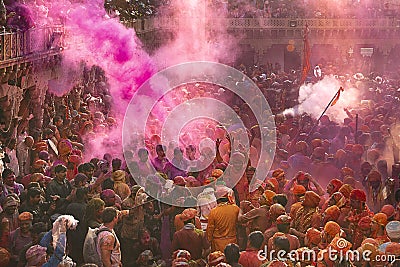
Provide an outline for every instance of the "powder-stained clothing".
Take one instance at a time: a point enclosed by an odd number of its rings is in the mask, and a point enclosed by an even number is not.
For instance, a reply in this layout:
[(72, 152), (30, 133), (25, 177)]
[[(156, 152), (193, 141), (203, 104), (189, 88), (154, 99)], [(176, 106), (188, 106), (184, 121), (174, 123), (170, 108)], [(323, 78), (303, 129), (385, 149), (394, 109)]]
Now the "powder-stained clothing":
[[(290, 246), (290, 250), (293, 251), (298, 249), (299, 247), (300, 249), (300, 243), (299, 239), (295, 236), (290, 234), (285, 234), (285, 235), (289, 242)], [(272, 249), (273, 241), (273, 237), (270, 237), (268, 241), (268, 251), (271, 251)]]
[(166, 158), (159, 159), (158, 157), (155, 157), (152, 162), (153, 166), (157, 172), (164, 172), (164, 169), (167, 163), (169, 163), (168, 159)]
[(134, 208), (134, 212), (130, 212), (128, 216), (123, 216), (122, 220), (122, 224), (121, 237), (123, 238), (134, 239), (138, 239), (138, 237), (139, 229), (143, 228), (144, 224), (144, 218), (145, 214), (144, 213), (143, 206), (139, 206), (135, 208), (135, 202), (133, 198), (129, 197), (122, 201), (122, 209), (130, 209)]
[(258, 250), (249, 248), (244, 251), (240, 253), (239, 264), (240, 264), (244, 267), (258, 267), (266, 261), (261, 261), (258, 256)]
[(249, 183), (246, 174), (243, 174), (243, 175), (240, 179), (235, 186), (235, 188), (238, 194), (239, 202), (241, 201), (248, 200), (249, 198), (250, 193), (249, 192)]
[(257, 231), (259, 231), (264, 232), (271, 224), (270, 222), (269, 207), (264, 205), (259, 208), (255, 208), (244, 214), (243, 215), (241, 220), (243, 224), (244, 223), (250, 222), (249, 228), (250, 232)]
[[(120, 244), (118, 239), (113, 229), (111, 232), (107, 231), (103, 231), (98, 234), (98, 242), (97, 249), (99, 253), (100, 256), (102, 247), (104, 249), (111, 250), (111, 266), (114, 267), (120, 267), (122, 266), (121, 261), (121, 257)], [(101, 226), (100, 229), (106, 228), (105, 226)]]
[(321, 226), (322, 217), (317, 208), (305, 207), (303, 206), (298, 209), (293, 218), (292, 225), (293, 228), (302, 233), (306, 233), (307, 229), (311, 227), (317, 228), (317, 229)]
[(17, 257), (22, 249), (23, 249), (25, 245), (32, 242), (32, 239), (30, 234), (24, 235), (21, 233), (20, 228), (18, 228), (10, 234), (10, 249), (13, 255)]
[(358, 224), (358, 223), (361, 219), (362, 218), (367, 216), (372, 218), (373, 216), (373, 211), (372, 213), (368, 207), (369, 206), (365, 206), (364, 210), (360, 212), (359, 212), (356, 210), (350, 210), (349, 214), (348, 212), (347, 221), (349, 222), (351, 230), (352, 229), (356, 229)]
[(289, 214), (291, 218), (294, 218), (296, 213), (297, 213), (297, 212), (302, 206), (301, 202), (298, 202), (294, 203), (294, 204), (290, 206), (290, 212)]
[(202, 255), (202, 250), (209, 248), (209, 243), (206, 236), (205, 232), (201, 230), (195, 228), (193, 224), (186, 224), (184, 228), (176, 232), (173, 237), (172, 244), (172, 250), (175, 251), (181, 249), (189, 251), (193, 260), (201, 259)]
[(268, 240), (272, 237), (273, 237), (274, 234), (278, 232), (278, 229), (275, 223), (274, 225), (273, 225), (264, 232), (264, 243), (267, 244)]
[(239, 207), (234, 204), (220, 203), (213, 209), (211, 211), (208, 218), (207, 233), (207, 237), (211, 244), (211, 251), (224, 251), (226, 245), (230, 243), (237, 243), (236, 236), (236, 227), (238, 215), (240, 210)]

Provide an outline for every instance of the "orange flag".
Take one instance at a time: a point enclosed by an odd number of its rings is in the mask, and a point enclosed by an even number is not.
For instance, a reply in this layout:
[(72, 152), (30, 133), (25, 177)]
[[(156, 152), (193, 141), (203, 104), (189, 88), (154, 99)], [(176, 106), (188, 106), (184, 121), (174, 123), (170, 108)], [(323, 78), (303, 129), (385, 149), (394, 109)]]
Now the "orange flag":
[(344, 90), (343, 86), (342, 88), (341, 86), (336, 94), (336, 97), (333, 101), (331, 105), (332, 106), (334, 106), (336, 104), (340, 97), (341, 92), (345, 91)]
[(302, 72), (301, 81), (300, 79), (300, 84), (303, 84), (306, 80), (308, 74), (311, 68), (311, 64), (310, 60), (311, 56), (311, 50), (308, 39), (309, 29), (307, 23), (305, 27), (304, 42), (303, 61)]

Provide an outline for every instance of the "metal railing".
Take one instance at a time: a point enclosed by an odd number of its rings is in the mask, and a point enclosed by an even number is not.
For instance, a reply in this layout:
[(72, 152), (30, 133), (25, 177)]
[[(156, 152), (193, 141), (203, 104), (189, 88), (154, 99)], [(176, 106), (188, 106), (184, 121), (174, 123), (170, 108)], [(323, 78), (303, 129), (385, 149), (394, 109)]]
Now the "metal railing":
[[(294, 19), (286, 18), (282, 19), (266, 18), (230, 18), (226, 19), (212, 18), (209, 22), (207, 27), (211, 27), (214, 25), (225, 25), (229, 29), (295, 29), (304, 28), (307, 23), (310, 29), (361, 29), (365, 28), (374, 29), (400, 29), (400, 20), (391, 18), (375, 19)], [(179, 27), (180, 22), (178, 18), (167, 17), (165, 18), (153, 18), (129, 22), (125, 22), (126, 27), (134, 27), (137, 33), (144, 33), (162, 29), (173, 29)]]
[(32, 28), (26, 31), (6, 32), (0, 33), (0, 63), (1, 63), (31, 56), (39, 56), (42, 54), (46, 54), (50, 52), (55, 52), (60, 51), (63, 44), (64, 27), (60, 25), (54, 25), (56, 26), (51, 26), (36, 28)]

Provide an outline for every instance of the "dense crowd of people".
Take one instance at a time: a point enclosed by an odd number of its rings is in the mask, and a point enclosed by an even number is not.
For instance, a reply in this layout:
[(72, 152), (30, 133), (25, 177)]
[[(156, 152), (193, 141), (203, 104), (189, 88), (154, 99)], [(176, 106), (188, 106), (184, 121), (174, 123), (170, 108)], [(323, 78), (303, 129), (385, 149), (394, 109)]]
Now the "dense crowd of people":
[[(80, 266), (346, 266), (398, 266), (391, 256), (400, 257), (400, 221), (398, 180), (400, 172), (398, 143), (397, 110), (400, 79), (396, 72), (380, 76), (376, 74), (347, 76), (334, 68), (324, 70), (326, 75), (338, 73), (337, 78), (355, 84), (360, 91), (365, 103), (346, 109), (347, 117), (339, 122), (325, 115), (318, 124), (309, 114), (288, 115), (275, 109), (276, 141), (262, 144), (259, 127), (246, 103), (220, 87), (198, 83), (177, 88), (179, 92), (171, 96), (173, 101), (201, 96), (214, 96), (232, 105), (248, 130), (251, 142), (250, 155), (246, 155), (231, 144), (232, 139), (221, 126), (205, 125), (207, 137), (215, 143), (217, 154), (213, 156), (206, 147), (198, 147), (196, 143), (162, 145), (158, 135), (144, 136), (123, 155), (114, 149), (118, 144), (106, 135), (121, 125), (112, 112), (113, 103), (105, 74), (98, 66), (85, 69), (73, 90), (63, 97), (46, 94), (42, 129), (28, 124), (16, 126), (14, 130), (1, 134), (3, 147), (0, 228), (0, 266), (72, 266), (73, 262)], [(236, 67), (252, 78), (273, 106), (286, 108), (296, 106), (297, 96), (289, 94), (299, 85), (299, 72), (286, 73), (272, 66), (246, 67), (242, 65)], [(257, 182), (257, 190), (250, 192), (249, 187), (263, 145), (276, 145), (276, 154), (267, 177)], [(245, 172), (233, 189), (227, 187), (221, 177), (229, 175), (226, 170), (231, 165), (234, 172), (245, 166)], [(354, 257), (329, 257), (328, 251), (338, 251), (344, 255), (347, 251), (371, 252), (371, 261)], [(272, 251), (295, 252), (300, 256), (303, 251), (313, 252), (315, 256), (307, 259), (300, 257), (290, 258)], [(167, 195), (174, 205), (164, 204), (152, 196)], [(186, 188), (205, 186), (200, 194), (194, 195)], [(193, 171), (193, 166), (198, 166), (211, 159), (211, 164), (199, 171)], [(102, 135), (102, 146), (93, 147), (92, 141)], [(271, 99), (271, 90), (283, 92), (276, 97)], [(308, 82), (316, 82), (314, 76)]]
[[(28, 119), (10, 118), (18, 123), (0, 134), (0, 170), (1, 176), (0, 199), (0, 266), (166, 266), (276, 266), (400, 266), (400, 200), (399, 177), (400, 173), (398, 112), (400, 80), (400, 71), (394, 68), (382, 74), (362, 72), (351, 74), (343, 66), (333, 63), (324, 65), (321, 76), (309, 76), (305, 82), (314, 83), (329, 75), (359, 91), (361, 103), (345, 108), (346, 118), (340, 121), (333, 116), (323, 115), (318, 122), (309, 114), (282, 112), (299, 104), (300, 71), (284, 72), (279, 65), (235, 66), (252, 79), (267, 99), (274, 113), (273, 121), (257, 121), (249, 106), (262, 113), (263, 108), (255, 93), (250, 104), (246, 103), (226, 88), (206, 83), (190, 83), (178, 87), (167, 98), (161, 110), (170, 111), (171, 106), (196, 97), (214, 97), (231, 106), (243, 123), (250, 142), (249, 154), (244, 153), (237, 144), (240, 129), (230, 135), (225, 127), (214, 122), (202, 122), (190, 128), (189, 134), (181, 138), (179, 143), (162, 144), (157, 129), (161, 129), (157, 115), (149, 118), (150, 133), (145, 136), (136, 136), (123, 153), (118, 134), (123, 122), (116, 112), (105, 72), (97, 66), (83, 68), (81, 76), (68, 94), (58, 97), (48, 92), (45, 97), (41, 125), (35, 125)], [(292, 17), (337, 17), (333, 14), (317, 14), (319, 9), (302, 9), (293, 1), (257, 1), (242, 10), (230, 0), (226, 7), (234, 18), (259, 16), (271, 18)], [(255, 190), (249, 190), (254, 174), (266, 165), (258, 163), (262, 149), (271, 147), (276, 150), (268, 175), (257, 181)], [(350, 11), (341, 13), (345, 17), (358, 17), (354, 10), (371, 12), (381, 17), (381, 2), (366, 3), (348, 1)], [(153, 14), (153, 4), (148, 0), (140, 8), (145, 14), (130, 13), (125, 9), (124, 16), (136, 18)], [(241, 178), (232, 189), (228, 187), (224, 179), (238, 174)], [(47, 18), (46, 8), (37, 0), (38, 15)], [(246, 82), (227, 77), (229, 83), (246, 87)], [(14, 23), (25, 30), (33, 26), (29, 21)], [(195, 141), (207, 137), (212, 146), (202, 146)], [(204, 186), (196, 195), (190, 188)], [(158, 196), (168, 199), (171, 205), (160, 201)], [(107, 2), (108, 8), (116, 10), (112, 2)], [(267, 136), (275, 136), (277, 140), (263, 139)], [(355, 256), (367, 253), (368, 259)]]

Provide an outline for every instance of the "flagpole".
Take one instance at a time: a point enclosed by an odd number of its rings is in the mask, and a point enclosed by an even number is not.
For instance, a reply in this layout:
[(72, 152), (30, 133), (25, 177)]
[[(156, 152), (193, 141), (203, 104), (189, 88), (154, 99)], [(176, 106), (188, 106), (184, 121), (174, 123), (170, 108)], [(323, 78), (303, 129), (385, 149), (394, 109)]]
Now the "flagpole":
[(306, 22), (304, 33), (303, 44), (303, 60), (301, 78), (300, 82), (300, 86), (305, 82), (308, 74), (311, 68), (310, 58), (311, 50), (308, 39), (309, 30), (308, 25)]
[[(301, 86), (305, 83), (308, 74), (311, 68), (310, 58), (311, 50), (309, 45), (308, 38), (309, 30), (308, 25), (306, 22), (303, 38), (303, 60), (302, 64), (301, 75), (299, 83), (299, 89), (297, 90), (300, 90)], [(297, 133), (291, 140), (291, 141), (292, 147), (296, 141), (299, 137), (302, 129), (299, 128)]]
[(337, 96), (339, 93), (341, 89), (339, 89), (335, 94), (328, 104), (325, 108), (324, 110), (316, 122), (311, 129), (308, 134), (308, 138), (310, 138), (311, 133), (312, 133), (319, 123), (319, 122), (321, 119), (325, 114), (328, 109), (332, 104), (333, 102), (337, 97)]

